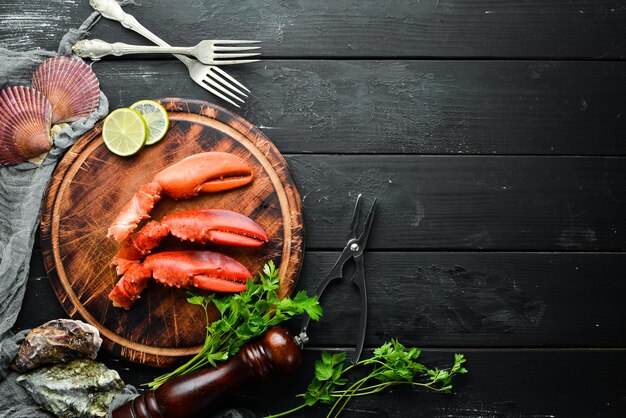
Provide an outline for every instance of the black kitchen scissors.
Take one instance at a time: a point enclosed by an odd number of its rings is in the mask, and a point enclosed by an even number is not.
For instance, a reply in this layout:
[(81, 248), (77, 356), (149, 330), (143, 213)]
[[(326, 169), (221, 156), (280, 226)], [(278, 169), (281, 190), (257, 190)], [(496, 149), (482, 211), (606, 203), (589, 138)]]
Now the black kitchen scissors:
[[(364, 256), (363, 252), (366, 245), (374, 217), (376, 198), (374, 200), (369, 211), (365, 217), (363, 222), (361, 222), (361, 214), (362, 196), (360, 193), (357, 198), (351, 222), (348, 236), (348, 240), (341, 254), (334, 265), (318, 288), (316, 294), (320, 297), (330, 282), (334, 280), (343, 278), (343, 267), (348, 260), (352, 258), (354, 261), (356, 269), (351, 282), (356, 285), (360, 294), (360, 312), (359, 331), (355, 350), (350, 359), (351, 363), (356, 363), (360, 356), (363, 348), (365, 337), (367, 318), (367, 297), (364, 266)], [(300, 334), (295, 338), (301, 347), (310, 340), (307, 334), (307, 328), (311, 319), (307, 314), (303, 319), (302, 326)]]

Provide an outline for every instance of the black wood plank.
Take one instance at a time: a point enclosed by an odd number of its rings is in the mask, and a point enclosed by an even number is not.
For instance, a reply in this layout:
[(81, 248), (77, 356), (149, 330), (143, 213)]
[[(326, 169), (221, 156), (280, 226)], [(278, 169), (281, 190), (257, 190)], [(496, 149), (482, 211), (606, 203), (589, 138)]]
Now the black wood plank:
[[(625, 155), (626, 148), (626, 63), (563, 62), (431, 61), (267, 61), (247, 66), (229, 67), (228, 71), (253, 90), (249, 100), (236, 112), (261, 128), (283, 152), (334, 153), (507, 154)], [(188, 97), (217, 102), (228, 107), (188, 78), (186, 69), (182, 64), (169, 61), (107, 61), (93, 65), (113, 108), (127, 105), (147, 97)]]
[[(621, 278), (626, 267), (626, 259), (623, 254), (451, 253), (385, 253), (371, 252), (366, 254), (366, 277), (369, 296), (369, 317), (366, 344), (372, 348), (394, 336), (410, 344), (422, 346), (531, 347), (626, 347), (626, 329), (623, 325), (626, 312), (622, 299), (626, 286)], [(326, 309), (322, 323), (311, 325), (312, 344), (326, 346), (354, 345), (359, 321), (358, 294), (354, 286), (347, 283), (330, 288), (322, 303)], [(298, 287), (313, 293), (337, 257), (338, 253), (308, 252)]]
[[(552, 416), (583, 417), (593, 416), (622, 417), (626, 410), (623, 394), (626, 389), (622, 373), (626, 365), (626, 357), (623, 350), (519, 349), (475, 349), (460, 347), (455, 349), (425, 350), (424, 362), (446, 366), (454, 352), (462, 352), (468, 356), (470, 373), (457, 381), (457, 391), (453, 396), (399, 390), (352, 402), (345, 417), (368, 415), (394, 417), (420, 416), (437, 417), (522, 417)], [(475, 295), (481, 288), (486, 290), (475, 298), (485, 300), (491, 292), (498, 293), (506, 300), (507, 286), (520, 286), (518, 297), (536, 297), (532, 290), (533, 285), (545, 292), (543, 302), (563, 291), (564, 299), (560, 302), (556, 299), (547, 302), (544, 318), (536, 329), (541, 329), (552, 322), (555, 339), (575, 331), (572, 326), (554, 321), (554, 306), (560, 306), (562, 319), (567, 320), (567, 313), (577, 314), (571, 320), (580, 326), (581, 337), (588, 334), (586, 314), (593, 318), (599, 308), (601, 313), (620, 308), (611, 299), (623, 294), (623, 288), (606, 288), (604, 305), (601, 300), (601, 283), (592, 281), (591, 277), (610, 277), (612, 268), (624, 270), (616, 256), (585, 255), (585, 268), (567, 255), (546, 255), (536, 265), (510, 254), (497, 255), (501, 259), (488, 261), (495, 254), (464, 254), (468, 259), (458, 260), (459, 254), (452, 254), (453, 262), (440, 261), (444, 254), (415, 255), (419, 264), (435, 263), (439, 268), (457, 263), (469, 269), (478, 264), (481, 273), (474, 275), (474, 289), (471, 285), (464, 288)], [(296, 405), (293, 395), (303, 391), (311, 377), (313, 364), (320, 354), (315, 350), (306, 350), (304, 365), (292, 376), (274, 381), (273, 385), (257, 386), (242, 391), (224, 405), (246, 406), (259, 414), (278, 412)], [(375, 338), (399, 337), (407, 344), (428, 344), (425, 339), (414, 340), (404, 326), (413, 326), (415, 335), (421, 332), (418, 324), (408, 324), (398, 317), (388, 306), (401, 306), (387, 301), (390, 289), (383, 287), (373, 272), (368, 271), (372, 307), (371, 325), (379, 322), (376, 314), (391, 314), (382, 321), (387, 328)], [(35, 326), (48, 320), (64, 316), (46, 279), (32, 279), (29, 283), (25, 304), (16, 329)], [(118, 371), (126, 382), (136, 385), (149, 381), (164, 371), (128, 363), (103, 351), (98, 358)], [(302, 278), (303, 287), (312, 287), (325, 263), (332, 259), (331, 254), (309, 254)], [(623, 327), (618, 323), (624, 312), (617, 310), (613, 319), (596, 328), (605, 337), (612, 331), (623, 335)], [(348, 315), (327, 325), (322, 332), (339, 333), (345, 329), (341, 323), (354, 319), (349, 307), (343, 306)], [(385, 254), (368, 254), (368, 266), (390, 267), (380, 260)], [(418, 278), (389, 277), (400, 281), (389, 288), (407, 291), (407, 283)], [(327, 410), (320, 406), (295, 416), (324, 416)], [(31, 277), (36, 277), (43, 272), (35, 254)], [(436, 301), (418, 296), (416, 302), (439, 303), (449, 307), (449, 301)], [(498, 273), (508, 269), (515, 270), (505, 279), (498, 278)], [(515, 327), (500, 334), (504, 339), (520, 330)], [(387, 304), (382, 310), (376, 301), (380, 295)], [(432, 318), (437, 306), (423, 314)], [(325, 338), (324, 333), (317, 331), (314, 340)], [(528, 275), (528, 282), (522, 282), (520, 271)], [(410, 286), (426, 294), (425, 286)], [(444, 283), (437, 290), (450, 288), (450, 283)], [(454, 318), (446, 327), (454, 327)], [(571, 311), (571, 306), (577, 306), (577, 312)], [(455, 315), (451, 309), (449, 318)]]
[(89, 7), (88, 0), (64, 0), (42, 1), (5, 0), (0, 3), (0, 46), (14, 50), (25, 50), (38, 48), (56, 51), (62, 36), (72, 28), (77, 28), (89, 15), (93, 10)]
[(621, 215), (625, 209), (626, 174), (623, 157), (526, 157), (448, 156), (405, 156), (395, 155), (361, 156), (288, 155), (287, 160), (303, 198), (307, 249), (319, 250), (342, 248), (356, 197), (359, 192), (370, 198), (377, 196), (379, 200), (377, 216), (368, 245), (369, 250), (396, 250), (583, 251), (622, 251), (626, 250), (625, 219)]
[[(434, 418), (539, 418), (565, 417), (569, 418), (610, 417), (621, 418), (626, 415), (626, 400), (623, 395), (626, 390), (626, 381), (623, 377), (623, 371), (626, 367), (626, 356), (624, 351), (595, 350), (591, 351), (567, 350), (476, 350), (459, 348), (433, 351), (425, 349), (422, 355), (423, 362), (432, 366), (449, 367), (454, 353), (464, 353), (468, 359), (469, 373), (454, 381), (455, 390), (453, 394), (441, 394), (413, 390), (401, 387), (372, 396), (355, 399), (349, 403), (342, 417), (351, 418), (367, 416), (385, 418), (427, 417)], [(268, 384), (251, 385), (223, 401), (222, 407), (245, 407), (255, 412), (259, 417), (289, 409), (298, 405), (300, 399), (293, 396), (304, 392), (313, 375), (313, 365), (320, 355), (318, 350), (305, 350), (303, 363), (293, 375), (274, 379)], [(125, 382), (137, 385), (145, 383), (162, 374), (162, 370), (138, 366), (103, 354), (99, 359), (119, 372)], [(292, 417), (325, 417), (329, 410), (327, 406), (320, 405), (295, 413)]]
[(583, 251), (624, 251), (626, 247), (626, 221), (622, 215), (626, 201), (626, 175), (623, 157), (525, 157), (451, 156), (411, 156), (389, 155), (366, 156), (286, 155), (303, 199), (307, 249), (342, 249), (357, 193), (379, 198), (377, 216), (368, 245), (369, 250), (396, 250)]
[[(344, 417), (431, 417), (435, 418), (454, 417), (496, 418), (509, 417), (521, 418), (576, 417), (623, 417), (626, 413), (626, 400), (623, 395), (626, 388), (626, 382), (620, 374), (626, 365), (626, 357), (623, 351), (529, 351), (519, 350), (483, 351), (461, 350), (468, 359), (469, 374), (457, 379), (455, 393), (450, 395), (423, 392), (400, 388), (374, 396), (363, 397), (350, 403)], [(296, 374), (278, 381), (276, 385), (255, 386), (240, 394), (231, 402), (248, 406), (261, 416), (279, 411), (287, 406), (297, 406), (300, 399), (288, 399), (295, 393), (303, 393), (313, 374), (313, 362), (320, 354), (308, 353), (303, 364)], [(424, 363), (448, 366), (454, 353), (460, 350), (446, 350), (436, 353), (426, 351), (423, 355)], [(297, 417), (325, 417), (329, 408), (321, 406), (301, 412)]]
[(303, 197), (307, 249), (338, 248), (343, 245), (357, 193), (379, 198), (377, 215), (368, 244), (369, 249), (551, 250), (620, 251), (626, 249), (626, 220), (622, 215), (626, 209), (626, 172), (623, 158), (544, 157), (408, 156), (335, 156), (303, 155), (286, 157)]
[[(417, 253), (413, 254), (367, 253), (367, 260), (371, 307), (369, 336), (378, 344), (389, 337), (398, 337), (408, 345), (428, 346), (438, 332), (458, 334), (456, 341), (464, 345), (468, 334), (477, 334), (488, 339), (498, 321), (509, 329), (498, 333), (504, 342), (511, 335), (538, 342), (534, 335), (543, 335), (547, 341), (574, 342), (587, 346), (584, 338), (605, 343), (612, 333), (623, 341), (623, 327), (619, 322), (623, 317), (619, 299), (624, 290), (618, 277), (624, 263), (622, 254), (571, 254)], [(468, 356), (470, 373), (457, 380), (457, 390), (452, 396), (398, 389), (369, 398), (362, 398), (350, 404), (345, 417), (369, 415), (392, 417), (422, 416), (435, 417), (586, 417), (590, 416), (621, 417), (626, 411), (622, 370), (626, 367), (624, 350), (592, 349), (474, 349), (461, 346), (454, 349), (426, 350), (423, 356), (426, 363), (447, 366), (454, 352), (461, 352)], [(246, 406), (261, 415), (280, 411), (296, 405), (294, 394), (304, 391), (312, 375), (313, 363), (319, 356), (318, 350), (307, 349), (303, 366), (294, 375), (274, 381), (272, 385), (256, 386), (238, 392), (225, 406)], [(31, 327), (51, 319), (64, 316), (46, 279), (37, 279), (43, 272), (40, 253), (35, 252), (25, 302), (16, 330)], [(311, 329), (315, 344), (326, 338), (326, 333), (337, 336), (341, 346), (349, 346), (350, 332), (344, 324), (356, 319), (347, 302), (337, 301), (336, 290), (323, 303), (338, 311), (328, 311), (323, 330)], [(118, 371), (127, 383), (138, 385), (162, 374), (162, 370), (135, 365), (102, 352), (99, 359)], [(309, 252), (299, 287), (307, 289), (313, 288), (336, 254)], [(316, 407), (294, 416), (324, 416), (328, 410), (323, 407)], [(464, 309), (461, 318), (465, 321), (480, 315), (496, 314), (480, 324), (465, 322), (455, 316)], [(441, 330), (428, 331), (423, 325), (434, 320), (441, 320)], [(404, 304), (415, 294), (414, 305), (425, 307), (417, 314)], [(546, 305), (541, 315), (522, 317), (542, 304)], [(485, 301), (490, 301), (493, 310), (483, 311)], [(385, 327), (377, 332), (373, 328), (379, 324)], [(590, 326), (597, 318), (599, 327)], [(422, 321), (410, 320), (422, 315)]]
[[(379, 345), (390, 337), (397, 337), (409, 344), (425, 347), (626, 347), (626, 330), (623, 325), (626, 309), (621, 297), (626, 293), (626, 282), (621, 279), (626, 266), (624, 254), (538, 253), (497, 253), (367, 252), (366, 257), (366, 277), (369, 295), (369, 319), (366, 344), (371, 347)], [(330, 347), (354, 345), (359, 314), (357, 290), (347, 283), (332, 286), (324, 297), (325, 317), (321, 324), (311, 324), (311, 344)], [(33, 254), (32, 268), (24, 305), (17, 324), (18, 329), (36, 326), (50, 319), (65, 316), (43, 272), (40, 251)], [(297, 288), (313, 293), (338, 256), (338, 252), (322, 252), (308, 251)], [(297, 321), (291, 325), (296, 332)]]
[[(622, 41), (626, 34), (626, 9), (620, 0), (555, 0), (551, 1), (439, 0), (406, 1), (344, 0), (329, 2), (260, 2), (253, 0), (234, 2), (219, 0), (210, 3), (192, 0), (170, 0), (166, 2), (143, 2), (141, 7), (127, 6), (126, 10), (136, 16), (139, 21), (172, 44), (191, 45), (203, 39), (257, 39), (262, 41), (265, 55), (284, 57), (360, 57), (373, 56), (396, 57), (530, 57), (623, 58), (626, 50)], [(83, 20), (91, 11), (87, 1), (24, 2), (17, 0), (7, 0), (0, 5), (0, 20), (6, 22), (0, 36), (0, 44), (25, 48), (42, 47), (55, 49), (62, 34)], [(93, 30), (93, 37), (100, 37), (110, 41), (147, 42), (115, 22), (103, 19)]]

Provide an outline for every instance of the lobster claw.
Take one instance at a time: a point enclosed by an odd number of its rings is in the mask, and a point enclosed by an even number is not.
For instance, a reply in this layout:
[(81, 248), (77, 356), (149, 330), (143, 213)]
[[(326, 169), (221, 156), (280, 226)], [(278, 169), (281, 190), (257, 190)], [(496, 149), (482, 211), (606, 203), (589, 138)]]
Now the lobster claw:
[[(143, 264), (152, 270), (152, 278), (166, 285), (187, 288), (196, 287), (206, 290), (218, 292), (236, 292), (246, 290), (246, 280), (252, 276), (246, 267), (236, 260), (221, 253), (206, 251), (191, 250), (189, 251), (178, 251), (162, 252), (148, 256)], [(206, 276), (206, 280), (201, 278), (197, 282), (194, 278)], [(216, 280), (212, 287), (209, 278)], [(205, 284), (204, 288), (201, 284)]]
[(253, 173), (251, 167), (242, 159), (232, 154), (221, 152), (207, 152), (192, 155), (162, 170), (154, 177), (154, 181), (160, 184), (165, 194), (175, 199), (186, 199), (197, 195), (201, 192), (216, 192), (240, 187), (249, 183), (253, 180)]
[(253, 276), (247, 268), (236, 260), (220, 253), (209, 251), (195, 251), (174, 251), (158, 253), (147, 256), (143, 263), (137, 262), (131, 263), (124, 274), (110, 293), (109, 297), (113, 302), (114, 306), (129, 309), (145, 288), (151, 277), (164, 285), (182, 288), (196, 288), (216, 292), (239, 292), (246, 289), (246, 281)]
[(175, 199), (186, 199), (197, 195), (202, 192), (215, 192), (227, 190), (243, 186), (251, 182), (254, 177), (252, 169), (244, 160), (232, 154), (221, 152), (205, 152), (190, 156), (165, 168), (155, 175), (151, 182), (143, 184), (123, 208), (108, 229), (108, 236), (113, 237), (119, 242), (123, 242), (142, 220), (150, 217), (149, 213), (157, 202), (165, 195)]
[(157, 246), (163, 238), (170, 234), (182, 240), (206, 244), (210, 242), (224, 245), (250, 247), (257, 247), (268, 241), (268, 237), (264, 230), (253, 220), (241, 214), (226, 210), (208, 209), (204, 210), (192, 210), (175, 213), (164, 217), (161, 223), (154, 221), (148, 222), (139, 232), (127, 239), (113, 259), (112, 263), (117, 266), (117, 274), (123, 274), (130, 263), (140, 260), (147, 255)]
[(171, 234), (182, 240), (196, 241), (204, 244), (210, 242), (233, 246), (256, 247), (268, 241), (268, 237), (264, 230), (253, 220), (241, 214), (227, 210), (207, 209), (205, 210), (192, 210), (180, 212), (164, 217), (162, 223), (169, 229)]

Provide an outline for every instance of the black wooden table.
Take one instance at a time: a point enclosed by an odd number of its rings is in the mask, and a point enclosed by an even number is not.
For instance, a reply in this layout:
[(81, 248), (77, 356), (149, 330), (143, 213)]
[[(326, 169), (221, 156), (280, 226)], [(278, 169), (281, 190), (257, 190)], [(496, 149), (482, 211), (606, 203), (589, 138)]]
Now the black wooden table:
[[(262, 39), (264, 61), (228, 70), (254, 92), (238, 113), (261, 128), (286, 156), (304, 200), (307, 251), (299, 287), (311, 292), (339, 253), (356, 193), (379, 197), (379, 210), (366, 255), (370, 316), (366, 345), (373, 348), (391, 337), (424, 349), (425, 361), (446, 365), (455, 351), (467, 354), (470, 373), (458, 380), (455, 394), (446, 395), (400, 390), (350, 402), (346, 416), (435, 417), (626, 417), (626, 329), (625, 325), (626, 217), (626, 4), (621, 1), (554, 0), (550, 1), (433, 0), (239, 1), (168, 0), (127, 7), (144, 25), (174, 44), (192, 45), (205, 38)], [(346, 288), (330, 294), (324, 302), (326, 315), (305, 355), (305, 364), (296, 375), (238, 393), (232, 401), (265, 415), (296, 405), (292, 396), (305, 389), (320, 349), (339, 349), (353, 344), (358, 315), (355, 295)], [(170, 58), (106, 60), (93, 66), (114, 109), (142, 98), (176, 96), (220, 102), (190, 80), (183, 65)], [(38, 47), (55, 49), (63, 32), (78, 25), (91, 11), (86, 0), (40, 1), (4, 0), (0, 6), (0, 44), (15, 49)], [(36, 326), (49, 319), (65, 316), (46, 279), (39, 246), (34, 249), (26, 298), (16, 329)], [(135, 385), (149, 380), (161, 371), (134, 365), (102, 353), (102, 360)], [(104, 18), (92, 31), (93, 38), (146, 44), (139, 36)], [(302, 416), (323, 416), (328, 408), (313, 408)]]

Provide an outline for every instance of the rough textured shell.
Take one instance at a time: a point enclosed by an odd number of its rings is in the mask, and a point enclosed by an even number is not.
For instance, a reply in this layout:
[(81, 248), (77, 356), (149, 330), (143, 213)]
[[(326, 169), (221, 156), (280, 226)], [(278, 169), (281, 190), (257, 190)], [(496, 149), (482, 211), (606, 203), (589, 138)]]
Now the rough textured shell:
[(98, 329), (91, 325), (78, 320), (58, 319), (48, 322), (30, 331), (20, 346), (17, 356), (13, 360), (12, 368), (22, 373), (45, 364), (52, 364), (66, 362), (79, 358), (88, 358), (95, 359), (102, 342)]
[(4, 88), (0, 93), (0, 164), (9, 165), (17, 164), (26, 160), (40, 155), (50, 150), (52, 143), (50, 131), (51, 125), (52, 110), (49, 102), (43, 94), (33, 88), (22, 86)]
[(71, 122), (86, 117), (98, 108), (100, 87), (98, 79), (89, 66), (80, 59), (63, 56), (59, 56), (44, 61), (33, 74), (32, 87), (43, 93), (51, 103), (53, 115), (52, 122), (56, 124), (63, 122)]
[(17, 383), (24, 387), (40, 407), (59, 417), (70, 418), (82, 418), (105, 417), (109, 406), (115, 397), (123, 392), (124, 384), (117, 372), (109, 369), (104, 365), (88, 359), (79, 359), (68, 363), (39, 368), (28, 373), (23, 374), (16, 379)]

